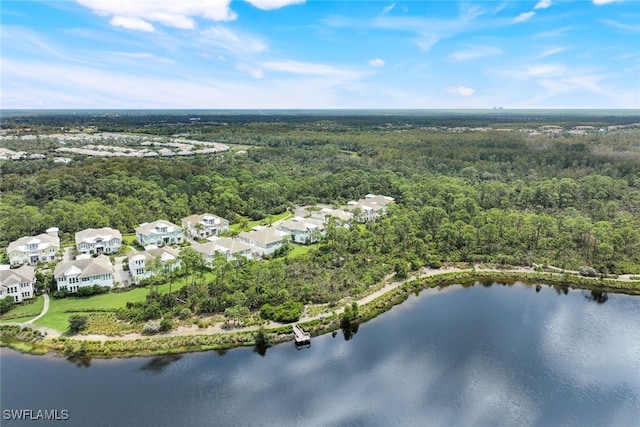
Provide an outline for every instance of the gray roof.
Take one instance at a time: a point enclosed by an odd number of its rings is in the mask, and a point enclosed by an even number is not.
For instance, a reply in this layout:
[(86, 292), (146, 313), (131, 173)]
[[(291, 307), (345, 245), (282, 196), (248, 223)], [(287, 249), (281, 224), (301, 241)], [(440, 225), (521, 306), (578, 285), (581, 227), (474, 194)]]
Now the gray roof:
[(0, 270), (0, 286), (7, 287), (13, 285), (17, 285), (21, 283), (28, 283), (35, 282), (35, 268), (31, 266), (24, 265), (19, 268), (15, 269)]
[(232, 254), (253, 249), (250, 245), (241, 242), (236, 239), (230, 238), (217, 238), (219, 239), (212, 240), (205, 243), (196, 243), (191, 246), (196, 251), (206, 256), (213, 256), (217, 252), (231, 253)]
[(153, 222), (141, 224), (140, 226), (135, 229), (135, 232), (144, 235), (156, 234), (156, 227), (160, 228), (167, 227), (167, 232), (170, 233), (174, 232), (176, 229), (181, 231), (181, 227), (178, 226), (168, 221), (164, 220), (158, 220)]
[(243, 232), (239, 234), (239, 237), (246, 239), (265, 245), (272, 243), (280, 242), (286, 239), (289, 234), (281, 231), (274, 228), (262, 228), (264, 229), (255, 230), (248, 232)]
[(90, 277), (105, 274), (114, 274), (114, 268), (108, 256), (104, 255), (99, 255), (98, 257), (94, 258), (79, 259), (74, 261), (70, 261), (59, 263), (54, 270), (54, 277), (58, 278), (67, 275), (75, 275), (79, 273), (78, 278)]
[(91, 228), (83, 230), (79, 232), (75, 233), (75, 238), (76, 246), (82, 242), (90, 243), (95, 242), (97, 238), (102, 238), (103, 241), (111, 241), (114, 237), (122, 241), (122, 236), (119, 230), (108, 227), (104, 227), (97, 229)]
[(324, 224), (321, 220), (310, 218), (303, 218), (297, 217), (292, 219), (284, 221), (279, 225), (280, 229), (296, 231), (305, 232), (315, 229), (321, 231), (325, 228)]
[(169, 246), (163, 246), (165, 247), (152, 249), (136, 252), (131, 252), (126, 256), (130, 262), (133, 258), (144, 257), (145, 261), (150, 261), (159, 256), (162, 259), (178, 259), (179, 251)]
[(195, 214), (181, 219), (182, 223), (189, 223), (193, 224), (202, 223), (205, 219), (205, 218), (209, 220), (213, 219), (216, 223), (221, 225), (230, 222), (223, 218), (212, 214), (206, 213), (204, 214)]
[(60, 241), (58, 237), (45, 233), (43, 233), (36, 236), (26, 236), (18, 239), (10, 243), (7, 248), (7, 254), (11, 253), (15, 251), (26, 252), (26, 245), (30, 243), (38, 243), (38, 250), (42, 250), (52, 246), (59, 249), (60, 245)]

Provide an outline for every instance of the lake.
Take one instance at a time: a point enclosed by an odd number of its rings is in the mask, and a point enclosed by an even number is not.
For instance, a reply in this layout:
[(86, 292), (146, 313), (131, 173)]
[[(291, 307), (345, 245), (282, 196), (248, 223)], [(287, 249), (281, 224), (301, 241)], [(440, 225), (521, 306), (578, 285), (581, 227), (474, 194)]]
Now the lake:
[[(506, 285), (488, 282), (466, 287), (458, 285), (424, 291), (377, 318), (362, 325), (346, 341), (343, 332), (313, 338), (311, 348), (298, 350), (291, 342), (269, 348), (263, 356), (250, 348), (167, 357), (100, 360), (73, 363), (63, 358), (30, 356), (3, 349), (1, 359), (1, 387), (2, 425), (129, 426), (233, 426), (237, 425), (312, 426), (551, 426), (637, 426), (640, 415), (640, 297), (615, 294), (600, 295), (578, 290), (565, 291), (548, 286)], [(7, 410), (42, 410), (68, 411), (69, 420), (45, 422), (7, 421)]]

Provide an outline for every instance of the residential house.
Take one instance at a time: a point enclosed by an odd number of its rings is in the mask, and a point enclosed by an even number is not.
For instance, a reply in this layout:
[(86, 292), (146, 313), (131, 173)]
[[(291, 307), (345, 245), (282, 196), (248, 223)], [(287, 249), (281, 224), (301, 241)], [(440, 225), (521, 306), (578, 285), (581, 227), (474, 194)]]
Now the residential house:
[(75, 292), (80, 288), (94, 285), (114, 287), (114, 268), (108, 256), (102, 254), (94, 258), (84, 255), (79, 256), (77, 260), (58, 263), (54, 271), (54, 278), (57, 284), (57, 290), (65, 290), (69, 292)]
[(357, 222), (367, 222), (376, 220), (385, 214), (388, 205), (394, 202), (394, 198), (386, 196), (369, 194), (364, 197), (366, 198), (355, 201), (348, 202), (348, 209), (355, 215)]
[(253, 247), (236, 239), (230, 238), (221, 238), (213, 236), (208, 238), (208, 242), (200, 244), (200, 243), (193, 244), (192, 247), (195, 251), (201, 254), (207, 264), (212, 265), (216, 255), (216, 253), (221, 253), (227, 261), (238, 259), (240, 257), (244, 257), (248, 259), (252, 258)]
[(255, 227), (252, 231), (246, 232), (241, 232), (238, 236), (238, 240), (243, 243), (253, 246), (253, 254), (260, 256), (267, 256), (271, 255), (288, 241), (290, 235), (287, 233), (272, 227)]
[(154, 268), (165, 266), (170, 269), (174, 269), (179, 268), (180, 262), (178, 259), (179, 251), (169, 246), (165, 246), (161, 248), (153, 248), (139, 252), (130, 252), (127, 256), (128, 260), (129, 270), (133, 283), (139, 283), (140, 281), (148, 278), (155, 274)]
[(310, 218), (320, 220), (324, 222), (324, 224), (328, 224), (331, 219), (334, 219), (338, 225), (343, 225), (341, 226), (348, 227), (353, 217), (353, 213), (340, 209), (323, 208), (319, 211), (313, 212), (310, 216)]
[(22, 302), (23, 300), (33, 298), (36, 279), (35, 272), (35, 267), (24, 265), (16, 269), (9, 269), (7, 265), (6, 268), (0, 269), (0, 299), (9, 298), (16, 303)]
[(58, 252), (60, 248), (60, 240), (58, 236), (58, 228), (53, 227), (46, 230), (46, 233), (35, 236), (26, 236), (10, 243), (7, 249), (7, 253), (11, 265), (24, 265), (22, 264), (34, 265), (40, 262), (51, 262), (56, 260)]
[(174, 244), (179, 244), (183, 242), (183, 232), (180, 227), (170, 222), (163, 220), (159, 220), (151, 223), (144, 223), (135, 229), (136, 235), (136, 239), (140, 245), (144, 247), (150, 245), (154, 245), (158, 247)]
[(183, 229), (187, 231), (194, 239), (204, 239), (210, 236), (216, 236), (221, 232), (229, 230), (229, 221), (216, 215), (206, 213), (201, 215), (192, 215), (181, 219)]
[(304, 244), (310, 244), (315, 243), (321, 240), (325, 233), (325, 225), (322, 220), (310, 218), (295, 217), (292, 219), (284, 221), (279, 225), (279, 229), (284, 232), (291, 235), (291, 238), (294, 242)]
[(81, 253), (93, 255), (94, 254), (111, 254), (119, 252), (122, 244), (122, 236), (120, 231), (107, 227), (103, 228), (97, 229), (90, 228), (76, 233), (75, 236), (76, 249)]

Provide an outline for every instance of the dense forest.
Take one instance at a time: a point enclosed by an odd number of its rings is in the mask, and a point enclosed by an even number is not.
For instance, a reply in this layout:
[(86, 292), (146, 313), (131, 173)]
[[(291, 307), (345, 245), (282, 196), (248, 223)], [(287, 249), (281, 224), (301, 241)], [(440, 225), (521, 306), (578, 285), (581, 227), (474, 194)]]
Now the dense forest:
[[(11, 132), (28, 126), (36, 132), (90, 125), (101, 131), (122, 131), (158, 135), (182, 134), (197, 140), (227, 143), (234, 149), (224, 154), (175, 159), (112, 158), (79, 158), (65, 166), (48, 161), (0, 161), (0, 246), (5, 247), (11, 240), (55, 226), (70, 240), (74, 232), (89, 227), (111, 226), (130, 233), (139, 223), (164, 218), (177, 222), (188, 214), (208, 212), (236, 221), (263, 218), (300, 205), (320, 203), (340, 205), (369, 193), (388, 195), (396, 199), (386, 219), (348, 229), (331, 225), (320, 247), (296, 258), (280, 258), (266, 263), (253, 261), (215, 269), (216, 279), (196, 290), (183, 289), (182, 300), (199, 291), (201, 297), (190, 300), (190, 310), (212, 312), (239, 306), (255, 310), (288, 302), (328, 302), (347, 292), (358, 293), (393, 271), (400, 276), (426, 265), (437, 266), (445, 262), (483, 262), (510, 265), (546, 264), (573, 269), (587, 265), (602, 273), (640, 273), (640, 128), (629, 128), (580, 134), (519, 131), (547, 125), (604, 127), (640, 121), (639, 117), (537, 116), (464, 117), (287, 115), (258, 116), (222, 115), (218, 116), (168, 115), (157, 115), (19, 116), (3, 118), (2, 128)], [(485, 126), (482, 130), (451, 131), (451, 127)], [(5, 137), (1, 143), (14, 149), (20, 140)]]

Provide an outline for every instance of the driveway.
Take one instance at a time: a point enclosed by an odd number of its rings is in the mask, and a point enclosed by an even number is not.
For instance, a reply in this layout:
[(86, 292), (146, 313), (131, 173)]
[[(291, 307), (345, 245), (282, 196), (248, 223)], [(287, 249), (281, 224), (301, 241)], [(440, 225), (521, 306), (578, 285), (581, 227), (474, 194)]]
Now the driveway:
[(119, 256), (114, 258), (115, 263), (114, 268), (114, 282), (119, 285), (126, 287), (130, 284), (131, 280), (130, 279), (130, 275), (129, 271), (125, 271), (123, 268), (123, 262), (126, 257), (124, 256)]

